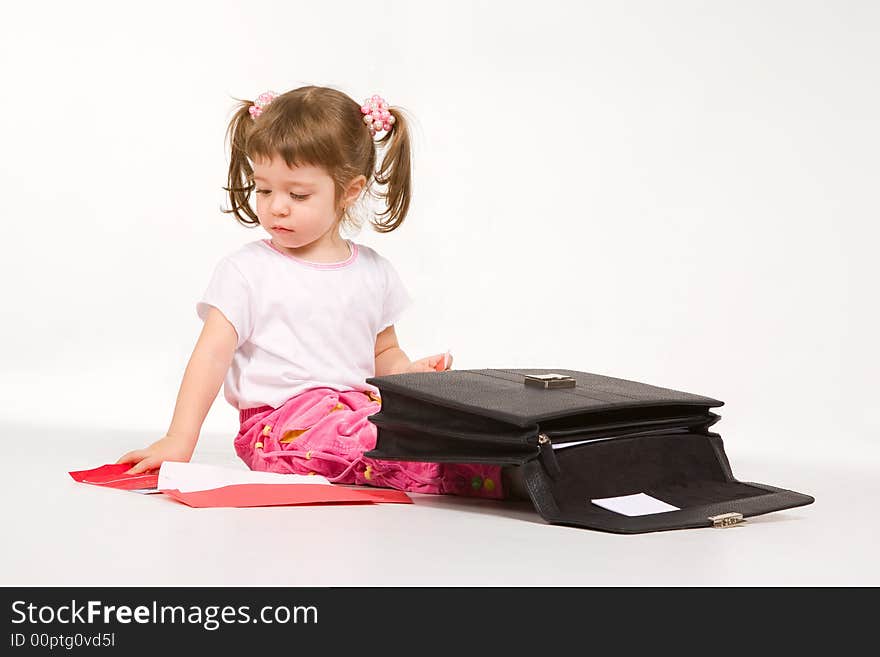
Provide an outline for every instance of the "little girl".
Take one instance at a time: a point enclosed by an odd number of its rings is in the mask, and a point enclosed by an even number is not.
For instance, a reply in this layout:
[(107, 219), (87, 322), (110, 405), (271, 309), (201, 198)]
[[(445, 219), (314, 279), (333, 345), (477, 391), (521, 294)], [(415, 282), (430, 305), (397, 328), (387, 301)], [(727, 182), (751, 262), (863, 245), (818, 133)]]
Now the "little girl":
[[(403, 113), (375, 94), (361, 105), (342, 92), (327, 87), (305, 86), (280, 95), (268, 91), (253, 102), (242, 100), (227, 129), (231, 148), (227, 190), (235, 218), (247, 227), (261, 226), (271, 237), (253, 241), (221, 259), (196, 310), (204, 325), (182, 380), (169, 433), (146, 448), (125, 453), (117, 463), (132, 463), (131, 474), (157, 469), (163, 461), (190, 461), (203, 423), (222, 383), (226, 400), (239, 410), (240, 428), (234, 444), (237, 455), (253, 470), (324, 475), (332, 482), (389, 487), (405, 491), (503, 498), (505, 494), (499, 466), (381, 461), (363, 456), (376, 445), (377, 429), (367, 418), (380, 410), (379, 388), (365, 383), (366, 377), (449, 369), (450, 355), (434, 355), (411, 362), (398, 344), (394, 324), (412, 301), (392, 264), (372, 248), (340, 237), (340, 224), (353, 225), (351, 208), (362, 192), (386, 199), (381, 221), (370, 221), (377, 232), (388, 233), (399, 227), (407, 214), (411, 195), (411, 137)], [(388, 145), (380, 169), (376, 170), (378, 144)], [(371, 188), (387, 184), (384, 194)], [(249, 202), (256, 192), (256, 211)]]

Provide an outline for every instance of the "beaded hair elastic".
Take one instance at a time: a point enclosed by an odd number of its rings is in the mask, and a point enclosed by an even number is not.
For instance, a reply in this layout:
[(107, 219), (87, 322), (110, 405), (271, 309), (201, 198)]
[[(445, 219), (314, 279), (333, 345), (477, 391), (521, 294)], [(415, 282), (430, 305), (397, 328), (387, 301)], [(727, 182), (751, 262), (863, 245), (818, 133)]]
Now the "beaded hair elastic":
[[(363, 115), (363, 121), (369, 128), (373, 137), (379, 132), (390, 131), (396, 120), (390, 112), (386, 101), (380, 95), (374, 95), (365, 100), (360, 110)], [(249, 113), (254, 120), (262, 114), (263, 109), (279, 95), (273, 91), (267, 91), (259, 95), (254, 103), (249, 108)]]
[(370, 128), (372, 137), (382, 131), (389, 131), (396, 121), (395, 117), (391, 115), (386, 102), (380, 95), (374, 95), (370, 98), (366, 99), (360, 109), (363, 116), (364, 123)]
[(249, 113), (254, 120), (262, 114), (263, 108), (273, 101), (278, 95), (275, 91), (267, 91), (261, 94), (260, 94), (256, 101), (249, 108)]

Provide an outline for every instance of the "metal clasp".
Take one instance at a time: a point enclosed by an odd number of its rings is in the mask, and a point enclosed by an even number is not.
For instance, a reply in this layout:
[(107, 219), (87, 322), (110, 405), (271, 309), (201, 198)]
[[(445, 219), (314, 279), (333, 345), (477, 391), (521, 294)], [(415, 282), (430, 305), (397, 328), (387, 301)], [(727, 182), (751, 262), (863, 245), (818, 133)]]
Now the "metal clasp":
[(573, 377), (556, 373), (547, 373), (543, 374), (525, 374), (524, 384), (527, 385), (546, 389), (549, 388), (565, 388), (576, 387), (576, 381)]
[(713, 527), (718, 527), (723, 528), (733, 526), (745, 521), (741, 513), (730, 512), (732, 513), (727, 513), (708, 517), (709, 520), (713, 522)]

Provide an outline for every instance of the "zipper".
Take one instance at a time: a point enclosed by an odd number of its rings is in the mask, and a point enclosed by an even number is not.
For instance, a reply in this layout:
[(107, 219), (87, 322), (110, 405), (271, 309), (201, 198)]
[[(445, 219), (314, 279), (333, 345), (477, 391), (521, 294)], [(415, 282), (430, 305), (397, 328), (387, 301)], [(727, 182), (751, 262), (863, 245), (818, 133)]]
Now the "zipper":
[(556, 479), (561, 472), (552, 444), (550, 437), (545, 433), (539, 433), (537, 439), (542, 462), (544, 466), (551, 478)]
[[(598, 438), (657, 433), (661, 433), (669, 431), (688, 430), (695, 428), (710, 426), (721, 417), (713, 414), (713, 417), (695, 416), (647, 421), (635, 426), (624, 423), (601, 425), (597, 427), (552, 429), (554, 428), (543, 429), (545, 434), (554, 438), (564, 438), (570, 436), (583, 436), (588, 439), (593, 437)], [(619, 433), (623, 430), (631, 429), (625, 433)], [(539, 431), (543, 430), (539, 427)]]

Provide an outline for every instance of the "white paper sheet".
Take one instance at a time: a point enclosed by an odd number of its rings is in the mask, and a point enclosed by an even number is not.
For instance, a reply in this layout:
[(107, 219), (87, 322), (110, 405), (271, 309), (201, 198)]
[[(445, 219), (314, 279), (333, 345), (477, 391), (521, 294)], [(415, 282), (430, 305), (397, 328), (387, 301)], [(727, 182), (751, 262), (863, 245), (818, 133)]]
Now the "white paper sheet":
[(643, 493), (639, 493), (633, 495), (596, 499), (591, 500), (592, 503), (617, 513), (628, 516), (639, 516), (680, 510), (679, 508)]
[(175, 489), (185, 492), (214, 489), (229, 485), (256, 483), (313, 484), (332, 485), (325, 477), (318, 475), (283, 474), (227, 468), (205, 464), (164, 461), (159, 468), (158, 489)]
[(554, 450), (558, 450), (567, 448), (586, 443), (594, 442), (613, 439), (612, 438), (602, 437), (604, 438), (588, 439), (579, 441), (575, 441), (562, 443), (551, 443), (551, 445)]

